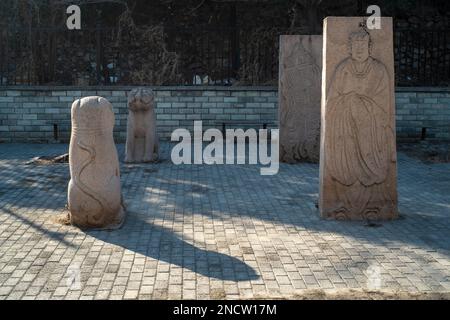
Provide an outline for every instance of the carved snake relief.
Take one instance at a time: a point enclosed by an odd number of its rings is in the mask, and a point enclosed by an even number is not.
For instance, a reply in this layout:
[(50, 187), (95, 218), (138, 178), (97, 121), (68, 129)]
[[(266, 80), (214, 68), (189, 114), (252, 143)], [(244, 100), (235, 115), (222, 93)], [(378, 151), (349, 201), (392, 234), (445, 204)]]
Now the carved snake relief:
[[(100, 205), (102, 210), (96, 215), (93, 216), (94, 220), (98, 221), (101, 217), (101, 214), (104, 209), (107, 209), (109, 213), (113, 210), (109, 206), (107, 201), (98, 193), (93, 190), (88, 186), (81, 181), (81, 175), (86, 168), (95, 160), (96, 153), (94, 148), (86, 145), (80, 141), (78, 141), (77, 144), (80, 148), (88, 153), (89, 157), (81, 164), (81, 168), (78, 173), (74, 175), (73, 180), (74, 184), (85, 194), (96, 201)], [(88, 224), (89, 222), (89, 216), (87, 216)]]

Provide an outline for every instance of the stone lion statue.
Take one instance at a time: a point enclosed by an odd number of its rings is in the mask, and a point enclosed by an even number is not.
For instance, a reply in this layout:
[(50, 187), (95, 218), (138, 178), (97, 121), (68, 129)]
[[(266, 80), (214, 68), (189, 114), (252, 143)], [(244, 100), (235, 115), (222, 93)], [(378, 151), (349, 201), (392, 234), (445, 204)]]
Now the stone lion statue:
[(156, 127), (155, 101), (153, 92), (151, 89), (143, 88), (136, 88), (129, 93), (128, 100), (128, 109), (129, 111), (127, 123), (127, 132), (125, 156), (125, 162), (129, 163), (148, 162), (155, 162), (158, 158), (159, 144)]

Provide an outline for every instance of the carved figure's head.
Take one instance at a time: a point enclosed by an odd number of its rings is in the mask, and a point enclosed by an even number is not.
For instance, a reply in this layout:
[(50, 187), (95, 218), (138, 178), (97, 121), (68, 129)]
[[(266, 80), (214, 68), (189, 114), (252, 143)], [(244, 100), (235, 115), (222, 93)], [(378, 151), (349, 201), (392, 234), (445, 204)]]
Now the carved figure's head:
[(352, 59), (353, 59), (359, 62), (363, 62), (367, 60), (371, 53), (372, 42), (370, 34), (364, 26), (360, 26), (358, 30), (350, 34), (348, 43), (349, 49)]
[(154, 108), (154, 94), (152, 90), (147, 88), (135, 88), (129, 93), (128, 98), (128, 109), (132, 111), (147, 111)]

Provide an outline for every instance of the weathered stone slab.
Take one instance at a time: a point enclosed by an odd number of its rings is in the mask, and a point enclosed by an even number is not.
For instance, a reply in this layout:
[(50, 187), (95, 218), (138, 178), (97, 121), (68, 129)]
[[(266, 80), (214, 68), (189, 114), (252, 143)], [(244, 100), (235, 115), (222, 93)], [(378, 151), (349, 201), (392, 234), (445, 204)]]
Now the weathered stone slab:
[(76, 100), (72, 105), (71, 113), (72, 121), (72, 129), (69, 150), (69, 162), (71, 179), (68, 188), (68, 203), (71, 223), (82, 228), (104, 228), (109, 229), (119, 227), (123, 222), (125, 214), (122, 204), (118, 155), (113, 139), (114, 115), (111, 103), (103, 97), (92, 96)]
[(157, 132), (154, 94), (151, 89), (141, 88), (136, 88), (131, 91), (128, 97), (128, 109), (129, 111), (127, 123), (127, 135), (125, 157), (125, 162), (150, 162), (158, 160), (158, 145), (159, 147)]
[(320, 145), (320, 110), (321, 88), (322, 44), (322, 35), (281, 35), (280, 40), (279, 85), (279, 111), (280, 133), (280, 161), (291, 163), (305, 161), (318, 162)]
[(320, 180), (320, 195), (319, 208), (323, 218), (362, 220), (392, 219), (397, 217), (395, 114), (392, 18), (381, 18), (381, 30), (368, 30), (365, 26), (365, 17), (327, 17), (324, 22), (324, 43), (322, 97)]

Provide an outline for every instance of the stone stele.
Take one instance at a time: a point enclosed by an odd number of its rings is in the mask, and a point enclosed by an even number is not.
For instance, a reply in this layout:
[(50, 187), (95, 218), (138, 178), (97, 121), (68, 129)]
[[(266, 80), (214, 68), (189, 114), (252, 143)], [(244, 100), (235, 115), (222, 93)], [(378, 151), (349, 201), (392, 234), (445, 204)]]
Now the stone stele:
[(69, 162), (71, 179), (68, 188), (68, 205), (71, 223), (82, 228), (89, 228), (112, 229), (120, 227), (125, 217), (125, 211), (122, 204), (118, 155), (113, 138), (113, 129), (115, 119), (111, 103), (103, 97), (92, 96), (94, 97), (85, 97), (74, 102), (71, 109), (72, 127), (69, 151)]
[(321, 88), (322, 44), (322, 35), (281, 35), (280, 40), (279, 87), (280, 155), (280, 161), (291, 163), (306, 161), (319, 162), (320, 136), (320, 110)]
[(158, 149), (159, 143), (156, 128), (156, 120), (154, 95), (152, 90), (144, 88), (136, 88), (131, 91), (128, 96), (128, 107), (129, 111), (127, 125), (127, 133), (125, 157), (125, 162), (131, 163), (136, 162), (150, 162), (158, 160)]
[(324, 42), (321, 123), (320, 180), (320, 193), (319, 208), (322, 217), (343, 220), (384, 220), (393, 219), (398, 216), (397, 210), (395, 116), (393, 43), (392, 18), (385, 17), (381, 18), (381, 29), (367, 29), (365, 17), (329, 17), (324, 20)]

